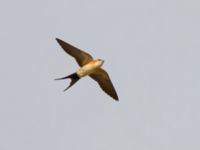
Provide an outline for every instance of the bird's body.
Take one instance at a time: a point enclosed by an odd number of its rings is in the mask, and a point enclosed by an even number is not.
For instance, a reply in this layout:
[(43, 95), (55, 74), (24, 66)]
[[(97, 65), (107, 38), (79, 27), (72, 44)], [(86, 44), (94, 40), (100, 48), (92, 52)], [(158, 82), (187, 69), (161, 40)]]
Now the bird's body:
[(93, 73), (103, 65), (104, 61), (99, 59), (98, 60), (94, 60), (90, 62), (82, 67), (76, 72), (77, 74), (80, 78), (91, 74)]
[(73, 85), (80, 79), (88, 75), (89, 76), (93, 79), (98, 82), (103, 91), (105, 92), (116, 100), (118, 100), (118, 97), (113, 85), (106, 71), (101, 68), (102, 64), (103, 66), (104, 61), (100, 59), (93, 60), (92, 56), (85, 52), (63, 41), (59, 39), (56, 39), (57, 41), (64, 50), (66, 52), (70, 55), (75, 58), (80, 67), (80, 69), (74, 73), (65, 77), (56, 79), (59, 80), (70, 78), (71, 79), (71, 83), (70, 84), (64, 91), (68, 89)]

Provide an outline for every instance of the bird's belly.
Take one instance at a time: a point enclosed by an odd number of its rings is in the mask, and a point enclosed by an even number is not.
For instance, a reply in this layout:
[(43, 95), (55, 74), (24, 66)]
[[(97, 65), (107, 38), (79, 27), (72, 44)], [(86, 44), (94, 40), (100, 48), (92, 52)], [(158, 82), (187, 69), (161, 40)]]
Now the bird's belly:
[(91, 63), (87, 64), (86, 65), (82, 67), (76, 72), (79, 77), (83, 77), (87, 75), (89, 75), (95, 71), (95, 70), (99, 68), (99, 66), (94, 65)]

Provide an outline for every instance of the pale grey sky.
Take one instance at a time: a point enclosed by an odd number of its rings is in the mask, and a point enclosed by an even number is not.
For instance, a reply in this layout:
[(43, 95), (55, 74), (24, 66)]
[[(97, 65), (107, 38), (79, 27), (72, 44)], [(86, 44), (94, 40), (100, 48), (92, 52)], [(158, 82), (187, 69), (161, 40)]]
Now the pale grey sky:
[[(83, 1), (77, 0), (58, 0), (46, 1), (36, 0), (32, 1), (22, 0), (1, 0), (0, 5), (0, 16), (1, 20), (0, 31), (0, 48), (1, 52), (0, 59), (1, 76), (0, 113), (0, 150), (7, 150), (84, 150), (179, 150), (199, 150), (200, 128), (199, 108), (200, 102), (200, 41), (200, 2), (196, 0), (170, 0), (166, 1), (156, 0), (87, 0)], [(62, 50), (55, 40), (56, 36), (92, 54), (94, 58), (101, 58), (105, 60), (103, 68), (107, 70), (119, 95), (120, 102), (114, 101), (99, 88), (98, 84), (88, 77), (81, 80), (65, 93), (61, 92), (69, 83), (69, 81), (56, 81), (52, 79), (74, 73), (78, 67), (74, 60)]]

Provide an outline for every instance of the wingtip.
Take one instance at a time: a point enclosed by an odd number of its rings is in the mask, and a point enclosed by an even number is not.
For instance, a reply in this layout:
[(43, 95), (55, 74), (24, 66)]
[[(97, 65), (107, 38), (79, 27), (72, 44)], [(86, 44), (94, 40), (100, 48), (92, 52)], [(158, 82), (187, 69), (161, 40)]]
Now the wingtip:
[(119, 98), (116, 92), (115, 93), (115, 94), (111, 96), (113, 97), (115, 101), (119, 101)]
[(119, 101), (118, 97), (113, 99), (115, 99), (115, 101)]
[(55, 38), (56, 41), (60, 41), (60, 39), (59, 38)]

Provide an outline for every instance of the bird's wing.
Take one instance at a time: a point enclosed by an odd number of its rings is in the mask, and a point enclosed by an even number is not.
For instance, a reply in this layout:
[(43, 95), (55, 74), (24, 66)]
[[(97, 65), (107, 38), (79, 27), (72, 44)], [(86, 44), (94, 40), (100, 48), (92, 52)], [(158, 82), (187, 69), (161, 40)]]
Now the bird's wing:
[(89, 54), (69, 44), (57, 38), (56, 39), (59, 44), (64, 50), (64, 51), (76, 59), (76, 60), (79, 65), (79, 66), (83, 66), (93, 60), (92, 56)]
[(112, 83), (107, 72), (106, 71), (102, 69), (98, 69), (98, 70), (90, 75), (91, 78), (98, 82), (98, 83), (104, 92), (105, 92), (109, 95), (116, 100), (118, 100), (118, 96)]

